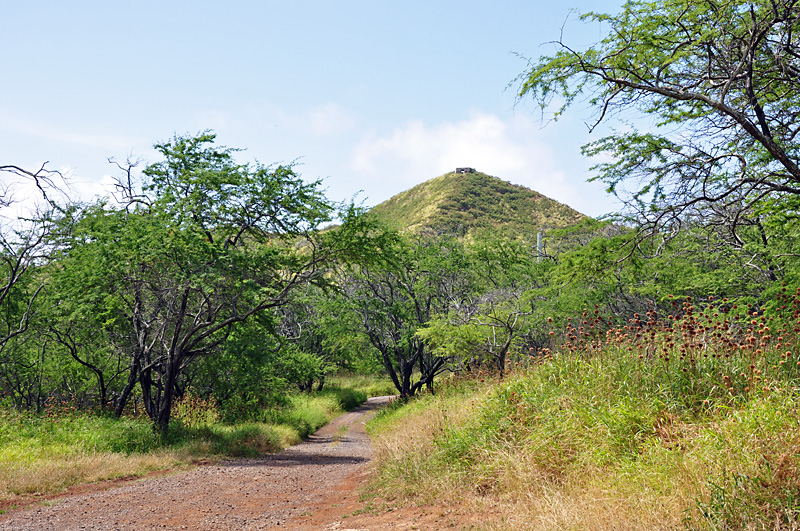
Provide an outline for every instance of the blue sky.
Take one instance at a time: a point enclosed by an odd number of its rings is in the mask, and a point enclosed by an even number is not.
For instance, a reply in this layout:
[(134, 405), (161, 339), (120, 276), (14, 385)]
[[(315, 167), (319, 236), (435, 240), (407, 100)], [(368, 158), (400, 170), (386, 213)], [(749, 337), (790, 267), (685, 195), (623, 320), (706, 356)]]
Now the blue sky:
[(0, 163), (34, 168), (49, 160), (48, 167), (69, 173), (76, 192), (86, 198), (103, 193), (116, 171), (107, 158), (141, 157), (145, 162), (158, 160), (152, 144), (180, 135), (212, 129), (221, 145), (247, 149), (239, 158), (266, 163), (298, 163), (297, 170), (308, 180), (321, 178), (330, 198), (340, 201), (357, 195), (367, 206), (463, 165), (536, 190), (595, 217), (615, 209), (615, 203), (597, 183), (586, 183), (592, 161), (580, 157), (579, 146), (593, 139), (586, 126), (591, 111), (579, 106), (561, 121), (543, 126), (538, 109), (529, 101), (516, 102), (513, 81), (527, 67), (523, 56), (535, 58), (554, 49), (545, 43), (558, 38), (564, 24), (564, 41), (579, 46), (598, 40), (602, 28), (581, 23), (569, 10), (615, 12), (621, 2), (604, 0), (528, 1), (294, 1), (230, 2), (186, 1), (47, 2), (35, 0), (0, 4), (3, 27), (0, 43), (3, 82), (0, 86)]

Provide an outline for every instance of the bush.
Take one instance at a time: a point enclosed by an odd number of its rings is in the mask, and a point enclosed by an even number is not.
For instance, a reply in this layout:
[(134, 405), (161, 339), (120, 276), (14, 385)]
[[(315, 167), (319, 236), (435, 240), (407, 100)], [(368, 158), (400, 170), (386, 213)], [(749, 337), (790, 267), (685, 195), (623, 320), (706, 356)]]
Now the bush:
[(363, 404), (367, 401), (367, 394), (362, 391), (359, 391), (351, 389), (335, 389), (333, 390), (337, 397), (340, 407), (345, 411), (350, 411)]
[(214, 424), (220, 421), (222, 416), (213, 396), (203, 398), (195, 394), (190, 388), (181, 398), (173, 403), (172, 415), (173, 419), (179, 421), (186, 426), (193, 427)]
[[(659, 315), (654, 311), (634, 316), (624, 327), (603, 327), (604, 320), (587, 310), (579, 324), (569, 327), (550, 346), (511, 367), (504, 380), (477, 373), (472, 382), (496, 382), (489, 393), (458, 379), (444, 380), (436, 397), (425, 396), (387, 410), (370, 423), (370, 432), (378, 434), (378, 485), (389, 498), (403, 493), (413, 499), (500, 504), (505, 529), (579, 528), (674, 529), (794, 529), (800, 519), (800, 366), (800, 291), (793, 295), (782, 289), (776, 296), (775, 309), (741, 309), (731, 302), (710, 300), (699, 306), (687, 298), (676, 301), (674, 315)], [(470, 391), (453, 406), (447, 395), (460, 389)], [(532, 522), (546, 522), (550, 525), (537, 527)]]

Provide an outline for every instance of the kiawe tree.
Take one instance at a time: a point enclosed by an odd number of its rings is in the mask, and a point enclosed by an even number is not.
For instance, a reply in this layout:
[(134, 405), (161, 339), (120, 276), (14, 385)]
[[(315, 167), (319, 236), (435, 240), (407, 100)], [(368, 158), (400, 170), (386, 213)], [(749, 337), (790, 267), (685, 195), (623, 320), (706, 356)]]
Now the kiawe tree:
[[(58, 246), (66, 205), (57, 203), (56, 198), (63, 196), (62, 174), (47, 169), (45, 165), (33, 172), (15, 165), (0, 165), (0, 311), (0, 346), (0, 354), (8, 341), (26, 331), (35, 310), (34, 306), (45, 284), (30, 278), (37, 265), (44, 263)], [(18, 189), (19, 185), (27, 185), (33, 192), (33, 197)], [(26, 194), (27, 205), (21, 204)]]
[(502, 378), (510, 360), (509, 355), (519, 356), (523, 343), (530, 347), (531, 334), (541, 325), (536, 314), (542, 312), (537, 306), (544, 299), (540, 293), (549, 263), (538, 263), (535, 258), (536, 250), (521, 240), (511, 240), (504, 238), (489, 238), (466, 245), (466, 263), (460, 267), (471, 271), (471, 282), (468, 290), (464, 290), (461, 297), (449, 299), (447, 305), (423, 327), (416, 334), (438, 355), (455, 361), (456, 367), (472, 370), (484, 365)]
[(42, 309), (47, 281), (41, 270), (61, 244), (69, 219), (69, 207), (65, 192), (67, 184), (59, 172), (47, 169), (45, 164), (34, 172), (15, 165), (0, 165), (0, 395), (7, 394), (18, 405), (33, 408), (42, 407), (45, 373), (42, 352), (35, 346), (29, 331)]
[(241, 165), (234, 160), (234, 150), (214, 147), (215, 135), (206, 132), (194, 137), (179, 137), (155, 146), (164, 159), (144, 169), (144, 185), (140, 190), (120, 182), (127, 203), (120, 209), (101, 203), (86, 210), (57, 274), (74, 276), (72, 300), (95, 305), (106, 317), (116, 348), (128, 355), (129, 377), (116, 404), (119, 414), (137, 382), (146, 411), (160, 431), (167, 431), (174, 397), (181, 393), (181, 375), (189, 364), (202, 357), (217, 353), (235, 326), (266, 310), (284, 305), (291, 290), (311, 282), (325, 282), (324, 274), (333, 259), (357, 252), (360, 217), (354, 209), (343, 213), (340, 230), (321, 232), (317, 230), (334, 216), (334, 206), (324, 198), (318, 182), (306, 183), (288, 166)]
[[(467, 265), (463, 244), (454, 238), (442, 237), (407, 236), (395, 238), (385, 249), (383, 262), (362, 263), (348, 271), (340, 281), (349, 309), (358, 317), (358, 332), (365, 335), (377, 354), (378, 358), (403, 399), (411, 397), (424, 387), (431, 389), (436, 376), (447, 370), (447, 357), (434, 353), (417, 334), (418, 330), (429, 322), (436, 313), (445, 310), (450, 302), (468, 296), (471, 285), (468, 279), (471, 272)], [(392, 237), (385, 237), (383, 241), (392, 241)]]
[(796, 223), (800, 194), (800, 165), (797, 141), (800, 124), (800, 3), (796, 0), (682, 0), (654, 1), (628, 0), (617, 15), (587, 13), (582, 18), (600, 25), (606, 36), (599, 43), (582, 50), (573, 49), (561, 38), (554, 54), (534, 61), (522, 76), (519, 97), (531, 97), (545, 109), (556, 103), (556, 117), (577, 101), (585, 101), (596, 111), (591, 128), (615, 117), (633, 120), (611, 134), (584, 146), (586, 155), (603, 155), (610, 161), (599, 163), (597, 178), (626, 202), (630, 216), (640, 225), (642, 237), (675, 234), (681, 229), (698, 225), (715, 228), (718, 237), (730, 246), (751, 255), (749, 267), (758, 267), (766, 277), (775, 278), (775, 265), (766, 250), (773, 234), (763, 220), (779, 212), (789, 223)]
[(356, 316), (348, 309), (348, 303), (336, 287), (322, 288), (311, 286), (309, 290), (296, 290), (291, 301), (277, 312), (280, 318), (279, 331), (284, 343), (293, 347), (283, 349), (280, 361), (283, 377), (294, 376), (292, 380), (302, 391), (322, 390), (325, 384), (326, 375), (342, 369), (352, 371), (356, 367), (370, 364), (370, 354), (363, 338), (359, 336)]

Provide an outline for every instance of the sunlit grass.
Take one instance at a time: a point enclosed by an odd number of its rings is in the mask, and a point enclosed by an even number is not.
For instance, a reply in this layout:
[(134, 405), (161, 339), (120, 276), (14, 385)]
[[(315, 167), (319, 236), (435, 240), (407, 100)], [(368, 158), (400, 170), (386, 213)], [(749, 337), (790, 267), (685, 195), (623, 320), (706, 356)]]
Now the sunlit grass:
[(127, 476), (140, 476), (152, 471), (184, 466), (200, 458), (222, 459), (276, 452), (296, 443), (345, 411), (342, 402), (363, 401), (365, 395), (338, 390), (320, 394), (290, 396), (287, 405), (263, 413), (264, 422), (246, 422), (229, 425), (219, 422), (220, 416), (212, 400), (198, 398), (189, 394), (176, 404), (169, 434), (166, 439), (158, 436), (146, 418), (121, 418), (77, 412), (70, 408), (56, 411), (51, 409), (44, 416), (0, 410), (0, 502), (13, 500), (20, 496), (60, 493), (72, 485)]
[(332, 375), (327, 378), (328, 385), (334, 386), (340, 388), (352, 389), (364, 393), (369, 397), (394, 395), (398, 392), (391, 380), (388, 376), (384, 375), (362, 374), (338, 374)]
[(556, 332), (552, 346), (530, 356), (517, 355), (503, 381), (484, 371), (449, 386), (460, 391), (425, 397), (380, 416), (372, 428), (378, 439), (378, 474), (372, 488), (383, 496), (428, 503), (465, 505), (480, 513), (488, 506), (499, 507), (502, 517), (483, 525), (491, 530), (563, 529), (796, 529), (800, 523), (800, 397), (798, 393), (798, 299), (781, 293), (773, 311), (736, 312), (735, 305), (707, 303), (699, 309), (689, 300), (680, 301), (673, 316), (636, 316), (625, 326), (610, 327), (590, 309), (563, 333)]

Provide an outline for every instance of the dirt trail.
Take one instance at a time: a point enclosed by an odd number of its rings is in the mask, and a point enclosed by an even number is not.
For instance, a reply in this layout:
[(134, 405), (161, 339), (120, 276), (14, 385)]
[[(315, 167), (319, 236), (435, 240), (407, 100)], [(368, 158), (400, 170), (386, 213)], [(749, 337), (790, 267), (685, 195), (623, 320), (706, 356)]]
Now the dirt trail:
[(344, 531), (348, 529), (410, 529), (412, 524), (401, 523), (397, 518), (350, 517), (360, 506), (356, 490), (365, 476), (371, 450), (369, 439), (364, 430), (365, 421), (378, 407), (388, 401), (390, 397), (377, 397), (357, 409), (340, 417), (302, 443), (278, 454), (199, 467), (187, 472), (129, 483), (117, 488), (64, 498), (49, 506), (34, 506), (0, 515), (0, 530), (28, 531), (119, 530), (212, 530), (305, 529)]

